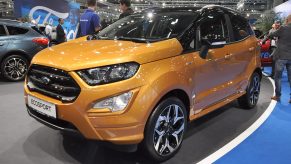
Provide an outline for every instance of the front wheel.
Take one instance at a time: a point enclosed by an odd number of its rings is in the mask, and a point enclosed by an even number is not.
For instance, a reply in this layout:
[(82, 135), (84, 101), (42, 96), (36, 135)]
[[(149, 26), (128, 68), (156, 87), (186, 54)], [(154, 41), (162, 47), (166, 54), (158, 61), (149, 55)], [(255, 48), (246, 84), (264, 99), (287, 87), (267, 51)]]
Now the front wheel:
[(256, 72), (255, 71), (251, 77), (249, 84), (246, 90), (246, 94), (239, 98), (238, 97), (238, 102), (240, 106), (246, 109), (251, 109), (255, 107), (257, 103), (259, 98), (261, 82), (261, 78), (260, 75)]
[(169, 159), (176, 154), (180, 147), (183, 140), (183, 137), (186, 130), (187, 124), (187, 118), (186, 109), (182, 101), (174, 97), (170, 97), (160, 102), (153, 112), (147, 123), (144, 136), (144, 140), (142, 145), (147, 154), (154, 160), (160, 162), (164, 161)]

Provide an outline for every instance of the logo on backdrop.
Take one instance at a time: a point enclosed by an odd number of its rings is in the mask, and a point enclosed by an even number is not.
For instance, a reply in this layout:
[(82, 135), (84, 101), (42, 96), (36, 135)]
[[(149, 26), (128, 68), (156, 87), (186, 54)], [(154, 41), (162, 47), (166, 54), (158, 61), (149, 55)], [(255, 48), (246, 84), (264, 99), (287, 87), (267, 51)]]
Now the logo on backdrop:
[(63, 18), (65, 22), (63, 26), (65, 31), (67, 35), (67, 39), (70, 40), (75, 38), (76, 36), (79, 24), (80, 14), (80, 4), (76, 3), (71, 0), (41, 0), (43, 1), (35, 0), (14, 0), (14, 4), (15, 16), (18, 17), (29, 17), (30, 19), (34, 19), (39, 25), (43, 25), (46, 23), (48, 23), (54, 26), (58, 26), (58, 20), (59, 18)]
[[(69, 14), (70, 13), (62, 13), (58, 12), (46, 7), (42, 6), (37, 6), (33, 8), (30, 10), (29, 17), (31, 18), (35, 18), (33, 17), (34, 13), (37, 13), (37, 11), (42, 10), (47, 12), (47, 14), (43, 20), (43, 22), (42, 20), (43, 24), (47, 22), (47, 23), (51, 23), (53, 22), (49, 22), (48, 19), (52, 14), (57, 17), (64, 19), (68, 18)], [(35, 20), (37, 21), (35, 22), (40, 22), (41, 16), (42, 15), (36, 15), (38, 16)], [(50, 20), (51, 21), (53, 21), (52, 17)]]

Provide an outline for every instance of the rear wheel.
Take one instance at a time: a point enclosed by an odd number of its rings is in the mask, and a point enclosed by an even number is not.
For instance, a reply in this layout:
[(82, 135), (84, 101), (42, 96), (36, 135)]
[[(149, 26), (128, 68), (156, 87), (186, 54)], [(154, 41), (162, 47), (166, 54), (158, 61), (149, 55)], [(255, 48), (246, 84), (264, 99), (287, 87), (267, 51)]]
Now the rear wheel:
[(18, 55), (10, 55), (3, 60), (1, 64), (1, 70), (2, 76), (6, 79), (10, 81), (18, 81), (23, 80), (27, 72), (28, 68), (28, 64), (29, 64), (26, 58), (22, 56)]
[(187, 122), (187, 118), (186, 109), (182, 101), (175, 97), (171, 97), (164, 100), (158, 104), (148, 121), (145, 131), (144, 138), (142, 145), (147, 154), (151, 158), (156, 161), (161, 162), (167, 160), (176, 154), (180, 147), (183, 140), (183, 137), (186, 130)]
[(251, 78), (248, 86), (246, 90), (246, 94), (239, 98), (238, 97), (238, 102), (240, 106), (246, 109), (251, 109), (255, 107), (258, 101), (260, 92), (261, 77), (260, 76), (257, 72), (254, 72)]

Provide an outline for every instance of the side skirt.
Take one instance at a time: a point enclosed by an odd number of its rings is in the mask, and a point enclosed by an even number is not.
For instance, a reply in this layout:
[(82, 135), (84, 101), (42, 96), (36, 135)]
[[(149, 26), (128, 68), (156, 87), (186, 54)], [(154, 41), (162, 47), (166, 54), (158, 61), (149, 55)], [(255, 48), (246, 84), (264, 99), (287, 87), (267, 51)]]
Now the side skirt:
[(197, 119), (221, 107), (244, 95), (247, 92), (243, 91), (245, 92), (241, 92), (237, 94), (232, 95), (224, 99), (217, 103), (211, 105), (205, 108), (200, 112), (191, 116), (190, 117), (190, 121)]

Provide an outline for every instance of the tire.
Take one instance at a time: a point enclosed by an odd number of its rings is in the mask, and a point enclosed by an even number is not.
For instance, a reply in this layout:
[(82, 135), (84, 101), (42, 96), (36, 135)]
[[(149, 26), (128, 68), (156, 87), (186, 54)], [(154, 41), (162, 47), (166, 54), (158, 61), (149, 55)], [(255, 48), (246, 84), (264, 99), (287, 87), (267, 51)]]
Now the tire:
[(146, 154), (153, 160), (157, 162), (161, 162), (169, 159), (176, 154), (181, 146), (183, 139), (187, 126), (187, 115), (185, 106), (182, 101), (177, 98), (173, 97), (169, 97), (160, 102), (154, 110), (147, 122), (144, 135), (144, 139), (141, 145)]
[(258, 101), (260, 92), (260, 86), (261, 79), (260, 75), (256, 72), (254, 72), (250, 79), (249, 84), (246, 90), (246, 94), (239, 98), (238, 97), (238, 102), (241, 107), (245, 109), (251, 109), (255, 107)]
[(6, 80), (13, 81), (20, 81), (24, 79), (27, 72), (29, 63), (27, 59), (24, 57), (20, 55), (10, 55), (3, 60), (1, 64), (1, 71), (2, 75)]

